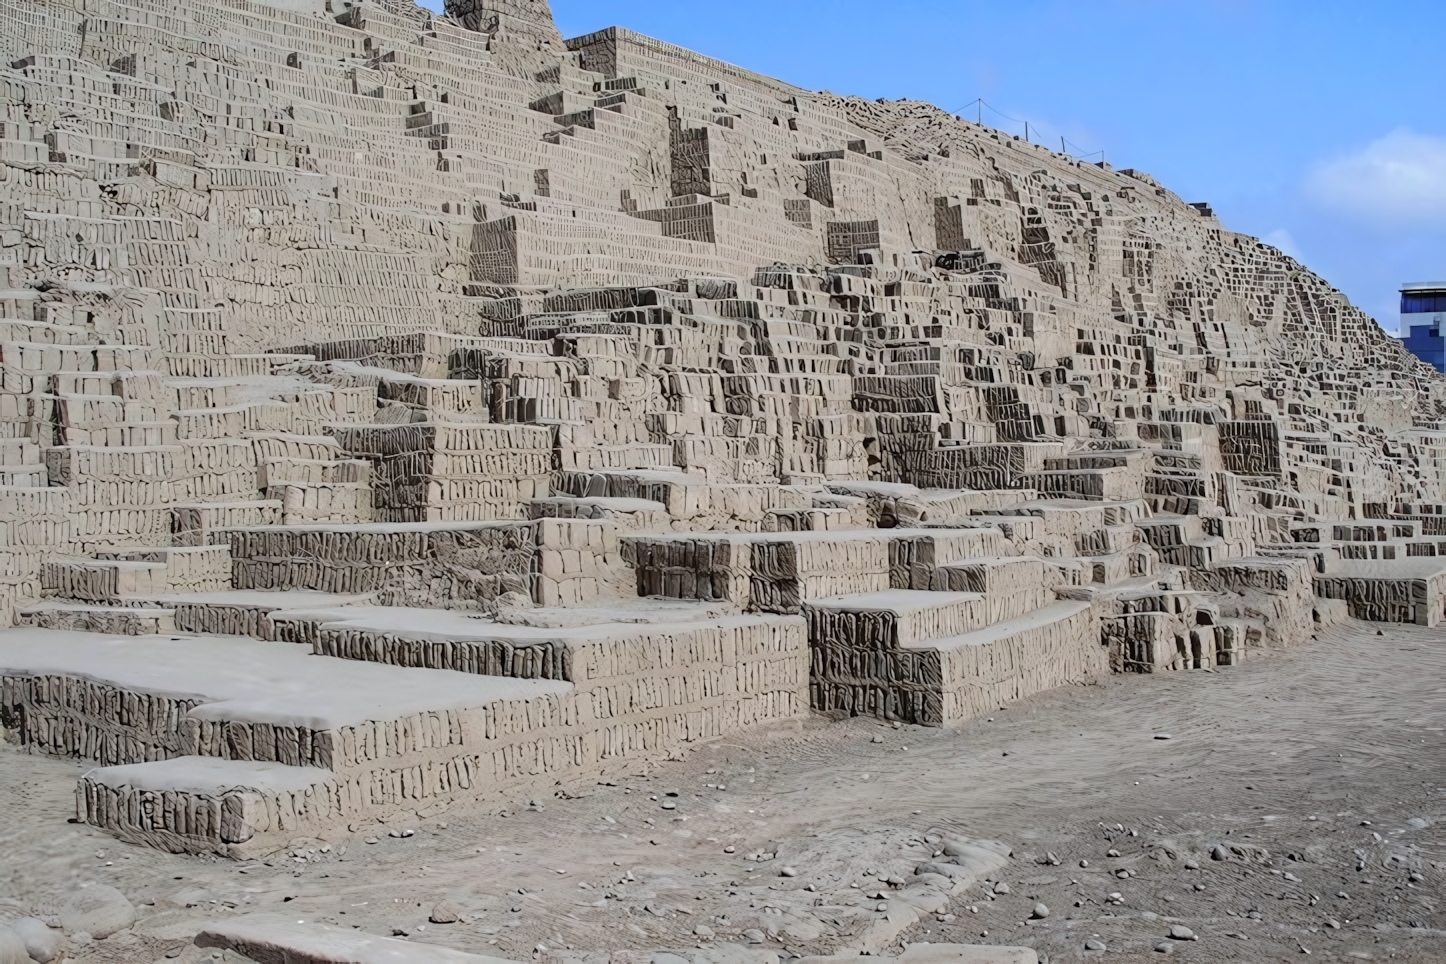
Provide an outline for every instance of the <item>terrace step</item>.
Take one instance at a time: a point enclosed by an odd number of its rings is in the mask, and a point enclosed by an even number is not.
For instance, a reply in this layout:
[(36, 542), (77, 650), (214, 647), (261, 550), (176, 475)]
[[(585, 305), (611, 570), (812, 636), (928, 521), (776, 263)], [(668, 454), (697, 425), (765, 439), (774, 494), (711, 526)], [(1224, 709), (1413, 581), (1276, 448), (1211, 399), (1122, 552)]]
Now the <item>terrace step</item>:
[[(284, 961), (288, 964), (513, 964), (502, 959), (467, 953), (436, 945), (382, 937), (348, 928), (341, 928), (312, 921), (300, 922), (293, 915), (253, 914), (207, 924), (194, 941), (198, 946), (221, 948), (257, 961)], [(976, 964), (966, 959), (958, 964)], [(977, 964), (994, 964), (988, 960)]]
[(56, 630), (66, 630), (129, 636), (143, 636), (175, 633), (175, 610), (162, 607), (92, 604), (57, 601), (48, 601), (16, 607), (15, 625)]
[[(1092, 681), (1108, 673), (1108, 652), (1100, 643), (1099, 620), (1088, 602), (1053, 602), (1016, 618), (985, 625), (984, 620), (955, 634), (919, 639), (917, 632), (898, 632), (900, 610), (893, 610), (893, 628), (887, 614), (875, 616), (872, 634), (867, 622), (848, 625), (829, 614), (811, 618), (813, 662), (810, 685), (811, 700), (815, 709), (935, 726), (954, 724), (1042, 690), (1073, 682)], [(887, 638), (890, 627), (899, 642), (891, 644)]]

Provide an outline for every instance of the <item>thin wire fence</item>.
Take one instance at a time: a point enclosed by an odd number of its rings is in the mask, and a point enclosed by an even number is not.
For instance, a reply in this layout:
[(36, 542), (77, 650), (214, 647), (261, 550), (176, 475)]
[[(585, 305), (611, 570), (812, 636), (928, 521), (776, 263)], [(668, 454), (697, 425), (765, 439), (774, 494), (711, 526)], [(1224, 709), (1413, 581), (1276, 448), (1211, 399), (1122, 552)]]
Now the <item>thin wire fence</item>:
[[(976, 114), (975, 123), (983, 127), (982, 115), (984, 110), (989, 110), (992, 115), (1007, 121), (1024, 125), (1024, 139), (1032, 143), (1031, 130), (1035, 135), (1040, 133), (1038, 126), (1022, 119), (1013, 117), (995, 108), (981, 98), (980, 97), (948, 112), (957, 117), (961, 117), (972, 108)], [(1061, 153), (1079, 160), (1084, 160), (1098, 156), (1102, 162), (1105, 156), (1104, 149), (1087, 152), (1060, 135)]]

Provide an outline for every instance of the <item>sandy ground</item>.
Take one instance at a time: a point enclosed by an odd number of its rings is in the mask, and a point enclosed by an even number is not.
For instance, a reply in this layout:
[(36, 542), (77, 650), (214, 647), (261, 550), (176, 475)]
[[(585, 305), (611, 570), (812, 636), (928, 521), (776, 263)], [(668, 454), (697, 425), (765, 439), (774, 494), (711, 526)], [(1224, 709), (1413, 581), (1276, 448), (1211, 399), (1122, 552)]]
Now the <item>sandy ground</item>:
[[(206, 919), (263, 909), (519, 960), (573, 958), (592, 964), (641, 964), (656, 950), (693, 951), (727, 942), (804, 956), (855, 947), (880, 920), (879, 901), (947, 838), (961, 835), (1005, 841), (1015, 854), (996, 881), (978, 883), (899, 939), (1028, 945), (1053, 964), (1086, 960), (1281, 961), (1302, 959), (1446, 962), (1446, 748), (1446, 630), (1351, 623), (1293, 651), (1217, 672), (1117, 678), (1040, 695), (957, 729), (897, 728), (862, 719), (836, 723), (823, 718), (694, 747), (679, 761), (636, 770), (570, 798), (461, 807), (405, 825), (365, 827), (347, 840), (294, 842), (295, 852), (243, 864), (149, 852), (68, 821), (78, 764), (0, 748), (0, 919), (50, 909), (82, 880), (109, 883), (126, 893), (142, 911), (136, 930), (76, 949), (76, 962), (137, 962), (207, 959), (187, 943)], [(454, 905), (462, 921), (436, 925), (427, 919), (440, 900)], [(1190, 928), (1197, 940), (1165, 941), (1173, 924)], [(1029, 921), (1037, 902), (1050, 912)]]

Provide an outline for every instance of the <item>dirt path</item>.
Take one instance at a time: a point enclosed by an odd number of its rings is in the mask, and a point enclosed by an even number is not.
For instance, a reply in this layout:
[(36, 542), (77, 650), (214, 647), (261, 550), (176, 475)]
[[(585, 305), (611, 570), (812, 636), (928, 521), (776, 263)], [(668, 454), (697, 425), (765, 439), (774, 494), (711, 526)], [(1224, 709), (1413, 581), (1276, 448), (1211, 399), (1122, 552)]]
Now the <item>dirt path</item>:
[[(650, 952), (761, 939), (760, 948), (805, 955), (831, 952), (859, 941), (881, 917), (876, 897), (933, 855), (938, 838), (960, 835), (1001, 840), (1015, 848), (999, 894), (983, 882), (902, 935), (903, 940), (1026, 944), (1051, 961), (1160, 959), (1159, 944), (1184, 961), (1365, 960), (1446, 961), (1446, 749), (1446, 631), (1355, 623), (1326, 632), (1311, 645), (1222, 672), (1120, 678), (1044, 694), (953, 731), (814, 719), (796, 727), (703, 745), (679, 762), (627, 773), (583, 796), (440, 814), (405, 826), (363, 828), (348, 841), (303, 842), (300, 854), (243, 864), (157, 854), (67, 822), (77, 764), (0, 749), (0, 899), (0, 918), (46, 905), (84, 879), (112, 883), (144, 907), (136, 932), (83, 948), (76, 961), (150, 962), (183, 945), (206, 918), (264, 908), (514, 959), (646, 960)], [(462, 923), (429, 924), (429, 912), (444, 899), (461, 911)], [(1188, 927), (1199, 940), (1165, 941), (1172, 926)], [(1047, 918), (1028, 921), (1037, 902), (1048, 906)]]

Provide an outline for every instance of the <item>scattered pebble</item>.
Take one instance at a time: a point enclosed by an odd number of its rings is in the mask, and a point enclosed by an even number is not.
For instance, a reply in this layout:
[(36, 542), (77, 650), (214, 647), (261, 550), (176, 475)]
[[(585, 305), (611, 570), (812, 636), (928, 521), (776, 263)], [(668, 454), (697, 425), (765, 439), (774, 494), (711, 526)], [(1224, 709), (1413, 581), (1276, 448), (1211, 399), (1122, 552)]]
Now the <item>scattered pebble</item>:
[(1089, 865), (1089, 861), (1086, 859), (1081, 859), (1079, 862), (1079, 866), (1082, 868), (1087, 868)]
[(992, 891), (997, 894), (1010, 894), (1010, 889), (1006, 882), (1000, 881), (995, 884)]
[(1104, 941), (1094, 938), (1085, 941), (1085, 950), (1094, 951), (1103, 951), (1107, 950), (1107, 946)]
[(1154, 735), (1154, 739), (1159, 740), (1168, 740), (1172, 739), (1172, 735), (1168, 733), (1157, 733)]
[(429, 916), (429, 920), (435, 924), (445, 924), (458, 923), (460, 915), (455, 907), (447, 901), (441, 901), (434, 906)]
[(1169, 933), (1170, 937), (1175, 940), (1196, 940), (1198, 939), (1194, 932), (1189, 928), (1183, 925), (1176, 924), (1171, 926)]
[(799, 875), (797, 869), (791, 866), (783, 866), (780, 871), (780, 876), (785, 877), (795, 877)]
[(1170, 954), (1174, 952), (1175, 946), (1172, 942), (1164, 941), (1155, 945), (1154, 950), (1161, 953)]
[(1046, 919), (1050, 914), (1050, 910), (1044, 903), (1040, 902), (1035, 904), (1031, 916), (1032, 919)]

